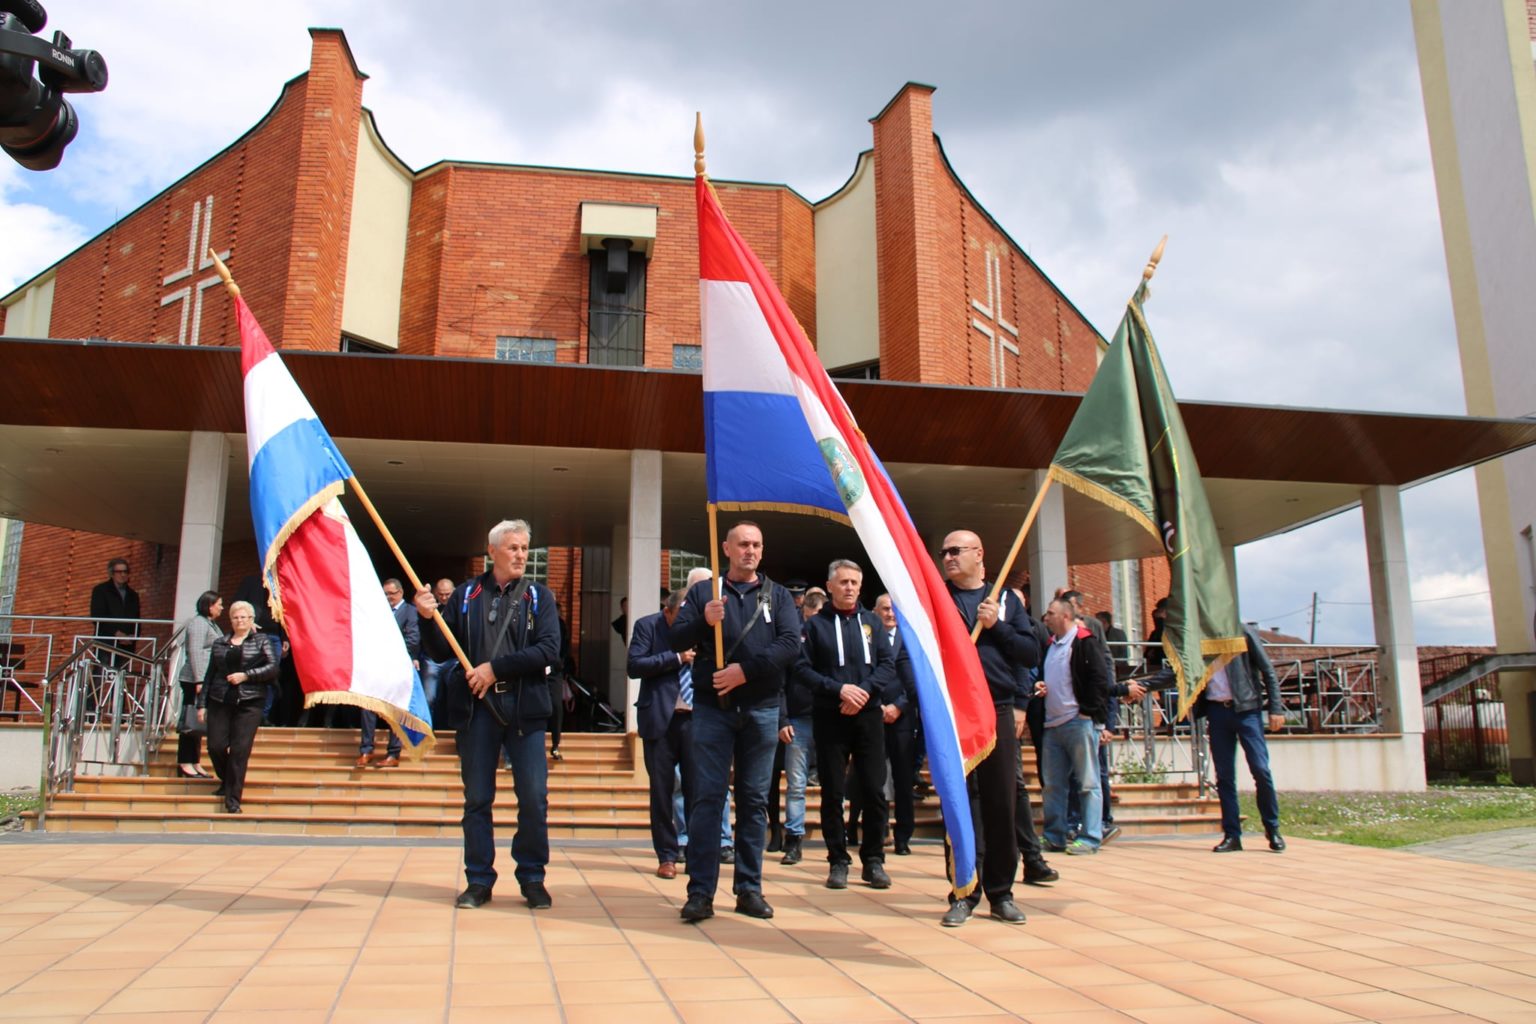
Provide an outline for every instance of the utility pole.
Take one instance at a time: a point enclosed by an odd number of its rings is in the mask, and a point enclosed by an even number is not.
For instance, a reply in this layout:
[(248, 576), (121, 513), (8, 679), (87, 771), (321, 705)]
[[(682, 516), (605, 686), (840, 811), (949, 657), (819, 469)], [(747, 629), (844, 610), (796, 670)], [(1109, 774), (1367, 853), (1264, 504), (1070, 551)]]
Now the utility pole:
[(1310, 624), (1309, 645), (1315, 645), (1317, 617), (1318, 599), (1318, 592), (1314, 591), (1312, 597)]

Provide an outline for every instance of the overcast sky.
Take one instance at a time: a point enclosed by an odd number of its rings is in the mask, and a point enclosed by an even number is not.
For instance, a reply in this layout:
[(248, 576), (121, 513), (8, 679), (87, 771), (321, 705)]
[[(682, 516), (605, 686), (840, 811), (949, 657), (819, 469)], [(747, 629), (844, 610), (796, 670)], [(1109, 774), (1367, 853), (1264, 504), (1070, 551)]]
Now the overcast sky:
[[(692, 2), (541, 4), (444, 0), (426, 7), (387, 0), (266, 0), (255, 17), (247, 3), (50, 0), (50, 25), (107, 56), (112, 82), (104, 95), (73, 97), (83, 127), (59, 170), (40, 176), (0, 160), (0, 294), (36, 273), (215, 154), (264, 115), (285, 81), (308, 69), (309, 25), (343, 28), (367, 81), (364, 97), (389, 145), (413, 168), (450, 158), (690, 175), (692, 112), (703, 110), (714, 177), (786, 183), (814, 202), (837, 189), (871, 141), (869, 121), (907, 80), (935, 85), (935, 128), (956, 171), (1004, 228), (1107, 336), (1159, 235), (1171, 235), (1148, 312), (1177, 394), (1183, 398), (1449, 414), (1465, 412), (1408, 0), (1251, 5), (1217, 1), (1098, 5), (1029, 2), (733, 5)], [(1353, 513), (1238, 550), (1242, 615), (1305, 636), (1313, 590), (1320, 594), (1319, 641), (1370, 642), (1369, 592), (1360, 514)], [(1467, 472), (1404, 494), (1419, 642), (1491, 643), (1492, 633), (1474, 487)]]

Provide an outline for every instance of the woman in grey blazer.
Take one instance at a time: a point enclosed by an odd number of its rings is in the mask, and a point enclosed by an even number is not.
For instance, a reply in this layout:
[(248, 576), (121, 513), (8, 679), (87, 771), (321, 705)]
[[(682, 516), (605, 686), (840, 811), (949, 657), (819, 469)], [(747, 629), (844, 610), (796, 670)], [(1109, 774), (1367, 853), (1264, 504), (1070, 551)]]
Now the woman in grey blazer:
[[(217, 593), (209, 591), (202, 594), (196, 602), (196, 614), (188, 619), (185, 625), (185, 657), (179, 675), (184, 707), (196, 707), (198, 692), (205, 675), (212, 646), (223, 634), (216, 620), (223, 614), (223, 600)], [(206, 778), (210, 777), (200, 766), (203, 732), (181, 732), (178, 744), (178, 774), (185, 778)]]

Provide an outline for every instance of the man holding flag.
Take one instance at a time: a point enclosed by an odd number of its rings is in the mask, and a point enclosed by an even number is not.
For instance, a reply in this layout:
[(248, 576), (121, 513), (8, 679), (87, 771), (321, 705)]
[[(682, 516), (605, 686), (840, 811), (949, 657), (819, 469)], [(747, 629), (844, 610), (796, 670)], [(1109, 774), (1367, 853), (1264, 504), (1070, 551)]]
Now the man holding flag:
[[(561, 634), (554, 595), (546, 586), (525, 577), (532, 528), (523, 520), (504, 520), (490, 530), (487, 551), (492, 568), (455, 589), (442, 615), (473, 666), (467, 673), (456, 663), (451, 672), (463, 675), (472, 699), (467, 723), (458, 730), (457, 742), (464, 788), (464, 856), (467, 887), (455, 901), (458, 908), (474, 909), (490, 901), (497, 877), (492, 817), (497, 771), (503, 755), (510, 760), (517, 799), (517, 827), (511, 849), (522, 894), (531, 909), (547, 909), (553, 902), (544, 882), (548, 862), (546, 726), (554, 708), (547, 678), (549, 668), (560, 664)], [(433, 629), (422, 636), (428, 658), (447, 660), (450, 648), (441, 632)], [(417, 611), (431, 618), (439, 609), (432, 591), (423, 587), (414, 597)]]
[(1012, 899), (1012, 884), (1020, 862), (1015, 822), (1020, 737), (1026, 729), (1026, 709), (1030, 695), (1027, 672), (1040, 664), (1040, 651), (1031, 616), (1011, 592), (1004, 588), (997, 599), (988, 596), (983, 548), (977, 534), (963, 530), (946, 535), (940, 553), (950, 595), (967, 626), (982, 626), (976, 642), (996, 716), (996, 745), (973, 770), (980, 820), (980, 888), (961, 898), (954, 898), (941, 923), (947, 927), (960, 927), (971, 917), (984, 892), (991, 905), (991, 918), (1010, 924), (1024, 924), (1025, 916)]

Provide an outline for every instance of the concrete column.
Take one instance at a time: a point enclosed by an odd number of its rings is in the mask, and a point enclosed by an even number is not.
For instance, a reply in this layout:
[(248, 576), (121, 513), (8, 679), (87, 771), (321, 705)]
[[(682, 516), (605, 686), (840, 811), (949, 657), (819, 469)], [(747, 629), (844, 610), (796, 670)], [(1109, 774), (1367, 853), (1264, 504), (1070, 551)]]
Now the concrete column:
[[(654, 450), (635, 450), (630, 453), (630, 493), (627, 544), (628, 608), (631, 626), (640, 617), (654, 613), (660, 609), (660, 567), (662, 511), (662, 479), (661, 452)], [(625, 705), (626, 732), (636, 733), (635, 703), (639, 694), (639, 680), (627, 679)]]
[[(1063, 488), (1053, 484), (1041, 505), (1037, 518), (1026, 540), (1026, 553), (1031, 579), (1032, 613), (1041, 615), (1058, 588), (1068, 585), (1068, 565)], [(1038, 470), (1031, 475), (1036, 491), (1046, 485), (1048, 471)], [(1008, 551), (1004, 548), (993, 556), (997, 561), (997, 569)]]
[(1411, 591), (1399, 488), (1388, 486), (1378, 486), (1362, 489), (1362, 504), (1369, 569), (1375, 639), (1381, 650), (1378, 666), (1378, 691), (1383, 709), (1383, 729), (1403, 734), (1405, 777), (1402, 788), (1422, 789), (1425, 785), (1423, 759), (1423, 713), (1417, 649), (1413, 629)]
[(176, 585), (173, 605), (175, 618), (180, 621), (195, 614), (197, 598), (204, 592), (215, 588), (220, 570), (230, 448), (223, 432), (192, 432), (190, 439)]

